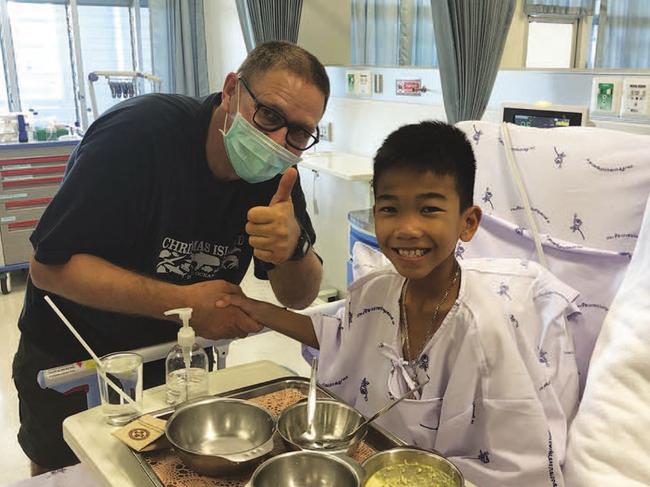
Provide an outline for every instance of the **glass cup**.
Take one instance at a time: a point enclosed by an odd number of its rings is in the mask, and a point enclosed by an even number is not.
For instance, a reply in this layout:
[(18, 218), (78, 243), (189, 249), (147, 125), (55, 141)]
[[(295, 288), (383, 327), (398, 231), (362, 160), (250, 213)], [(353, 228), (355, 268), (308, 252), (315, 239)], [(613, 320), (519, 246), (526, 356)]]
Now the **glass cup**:
[(101, 374), (97, 374), (99, 384), (102, 412), (108, 424), (120, 426), (125, 424), (141, 414), (143, 390), (143, 359), (139, 354), (132, 352), (115, 352), (101, 357), (102, 364), (108, 378), (129, 397), (134, 401), (133, 403), (126, 400), (105, 382)]

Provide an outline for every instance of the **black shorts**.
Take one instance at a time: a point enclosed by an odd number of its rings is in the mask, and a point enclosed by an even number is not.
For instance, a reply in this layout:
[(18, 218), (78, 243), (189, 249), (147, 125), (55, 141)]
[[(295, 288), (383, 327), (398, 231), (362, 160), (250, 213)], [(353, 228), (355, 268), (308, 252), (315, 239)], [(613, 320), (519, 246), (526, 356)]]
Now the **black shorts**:
[[(37, 347), (21, 336), (17, 352), (13, 362), (13, 377), (19, 401), (20, 428), (18, 434), (18, 440), (25, 454), (36, 464), (46, 469), (55, 469), (74, 464), (79, 461), (63, 439), (62, 425), (64, 418), (87, 409), (86, 392), (76, 391), (65, 395), (54, 390), (42, 389), (37, 382), (38, 371), (65, 364), (50, 354)], [(164, 383), (164, 359), (145, 364), (143, 375), (144, 389)]]

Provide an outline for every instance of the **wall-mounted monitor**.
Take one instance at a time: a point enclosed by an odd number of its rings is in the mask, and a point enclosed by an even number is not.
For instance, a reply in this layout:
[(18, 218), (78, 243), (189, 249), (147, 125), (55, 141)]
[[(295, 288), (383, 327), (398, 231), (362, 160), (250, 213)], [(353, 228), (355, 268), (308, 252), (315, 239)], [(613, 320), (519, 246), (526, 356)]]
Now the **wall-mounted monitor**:
[(575, 106), (547, 105), (512, 103), (504, 103), (502, 106), (502, 121), (511, 123), (522, 126), (527, 126), (541, 128), (567, 127), (570, 126), (583, 126), (587, 124), (587, 107)]

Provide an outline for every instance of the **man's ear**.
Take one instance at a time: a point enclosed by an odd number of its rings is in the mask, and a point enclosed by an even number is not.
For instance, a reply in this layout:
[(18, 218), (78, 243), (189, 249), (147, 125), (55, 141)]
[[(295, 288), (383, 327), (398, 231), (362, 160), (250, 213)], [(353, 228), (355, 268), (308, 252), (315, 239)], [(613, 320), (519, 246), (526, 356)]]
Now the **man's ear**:
[(464, 242), (468, 242), (471, 240), (478, 229), (482, 216), (482, 209), (478, 206), (474, 205), (464, 210), (462, 217), (462, 229), (459, 238)]
[(231, 107), (230, 104), (234, 102), (236, 103), (236, 90), (238, 82), (238, 78), (236, 73), (230, 72), (226, 77), (224, 83), (222, 91), (222, 95), (221, 106), (226, 112), (230, 112)]

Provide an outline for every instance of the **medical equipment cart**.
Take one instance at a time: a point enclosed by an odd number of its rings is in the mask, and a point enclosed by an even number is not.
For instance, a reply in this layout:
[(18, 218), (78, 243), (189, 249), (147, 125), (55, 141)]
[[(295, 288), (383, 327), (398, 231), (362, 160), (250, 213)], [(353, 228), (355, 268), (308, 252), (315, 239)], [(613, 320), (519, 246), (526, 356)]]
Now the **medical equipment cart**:
[[(100, 114), (94, 84), (103, 77), (108, 84), (113, 99), (125, 99), (151, 92), (159, 92), (162, 82), (161, 78), (149, 73), (145, 73), (137, 71), (94, 71), (88, 74), (90, 100), (93, 117), (95, 120)], [(148, 92), (143, 85), (144, 80), (150, 83)]]
[(0, 289), (3, 295), (11, 291), (11, 272), (21, 269), (26, 269), (33, 250), (29, 238), (46, 207), (58, 189), (63, 179), (68, 158), (78, 141), (65, 141), (18, 143), (0, 145)]

